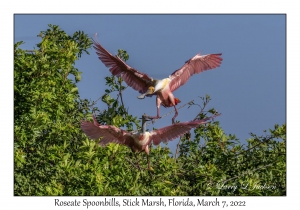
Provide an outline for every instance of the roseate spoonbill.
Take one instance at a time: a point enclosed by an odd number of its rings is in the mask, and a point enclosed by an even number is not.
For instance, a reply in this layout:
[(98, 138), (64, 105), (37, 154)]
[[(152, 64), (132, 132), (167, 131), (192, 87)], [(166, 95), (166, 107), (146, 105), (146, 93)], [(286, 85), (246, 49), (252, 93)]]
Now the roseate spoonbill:
[(163, 105), (165, 107), (170, 107), (174, 106), (175, 111), (175, 115), (172, 119), (172, 123), (173, 123), (178, 114), (176, 106), (181, 101), (177, 98), (174, 97), (173, 92), (181, 86), (185, 84), (192, 75), (201, 73), (201, 72), (219, 67), (223, 59), (221, 57), (222, 53), (216, 54), (200, 55), (200, 53), (196, 55), (187, 61), (185, 63), (181, 68), (175, 71), (167, 78), (161, 80), (157, 80), (149, 77), (148, 75), (137, 70), (133, 68), (128, 65), (117, 56), (114, 56), (101, 46), (98, 41), (93, 40), (95, 50), (100, 60), (109, 68), (111, 73), (116, 76), (120, 76), (125, 81), (127, 85), (143, 94), (137, 97), (142, 100), (146, 96), (150, 96), (157, 95), (156, 101), (157, 111), (157, 116), (149, 117), (152, 119), (156, 119), (160, 118), (160, 105)]
[(146, 132), (146, 126), (147, 116), (143, 114), (142, 121), (142, 132), (136, 131), (129, 132), (116, 127), (111, 125), (100, 125), (97, 121), (95, 116), (93, 116), (93, 122), (81, 121), (81, 128), (88, 137), (95, 140), (100, 139), (98, 138), (103, 137), (99, 143), (102, 147), (112, 142), (115, 143), (125, 145), (131, 148), (132, 152), (140, 152), (145, 151), (147, 155), (148, 169), (150, 169), (149, 150), (149, 146), (152, 141), (154, 145), (158, 145), (161, 141), (165, 142), (171, 141), (184, 134), (201, 124), (207, 123), (210, 119), (214, 118), (220, 114), (217, 114), (200, 120), (173, 124), (162, 128), (157, 130), (153, 130), (150, 132)]

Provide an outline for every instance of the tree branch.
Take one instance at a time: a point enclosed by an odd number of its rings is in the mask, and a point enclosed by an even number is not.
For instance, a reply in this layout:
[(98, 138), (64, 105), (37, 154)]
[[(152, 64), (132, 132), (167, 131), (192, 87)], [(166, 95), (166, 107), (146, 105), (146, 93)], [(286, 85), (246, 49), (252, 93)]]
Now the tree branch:
[(123, 81), (121, 77), (120, 76), (119, 84), (119, 88), (118, 92), (119, 90), (119, 94), (121, 102), (121, 103), (125, 111), (125, 108), (123, 100), (121, 86), (122, 88), (122, 81)]
[[(24, 50), (26, 52), (30, 52), (34, 53), (36, 50)], [(41, 50), (37, 50), (37, 51), (41, 52)]]
[[(183, 105), (176, 109), (178, 110), (182, 108), (188, 104), (194, 101), (195, 100), (192, 100)], [(167, 113), (160, 117), (162, 118), (167, 116), (168, 115), (169, 115), (175, 111), (176, 110), (173, 110)], [(156, 121), (160, 119), (161, 118), (157, 119), (153, 119), (152, 122), (146, 124), (147, 126), (154, 123)]]
[(133, 163), (131, 161), (128, 157), (125, 157), (125, 158), (130, 164), (136, 168), (141, 171), (141, 168), (138, 166), (137, 166)]
[(177, 155), (179, 154), (179, 147), (182, 140), (182, 136), (180, 136), (180, 138), (176, 148), (175, 157), (174, 155), (175, 163), (177, 159)]
[[(192, 120), (195, 121), (202, 112), (203, 114), (203, 111), (208, 103), (210, 101), (208, 100), (204, 101), (204, 104), (202, 108), (201, 107), (199, 104), (195, 104), (193, 102), (194, 100), (191, 101), (186, 104), (188, 104), (193, 103), (192, 105), (198, 105), (201, 109), (198, 115), (196, 115), (196, 117)], [(182, 136), (184, 135), (180, 136), (180, 139), (177, 145), (175, 154), (174, 158), (176, 162), (177, 156), (179, 153), (179, 148), (182, 140)], [(184, 107), (186, 105), (185, 103)], [(204, 100), (203, 98), (202, 100)]]
[(273, 136), (269, 136), (268, 138), (267, 136), (265, 140), (263, 140), (254, 146), (247, 149), (243, 151), (238, 153), (238, 154), (235, 155), (235, 157), (248, 151), (251, 150), (260, 145), (263, 143), (265, 143), (269, 141), (275, 137)]

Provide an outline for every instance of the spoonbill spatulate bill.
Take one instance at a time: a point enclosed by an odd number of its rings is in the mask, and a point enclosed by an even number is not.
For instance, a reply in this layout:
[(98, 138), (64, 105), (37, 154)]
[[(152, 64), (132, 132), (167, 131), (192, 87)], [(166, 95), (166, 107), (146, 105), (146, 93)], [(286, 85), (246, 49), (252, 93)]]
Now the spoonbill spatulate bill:
[(148, 164), (148, 168), (150, 168), (149, 153), (149, 146), (152, 141), (154, 145), (159, 145), (162, 141), (166, 143), (175, 139), (186, 133), (192, 129), (202, 124), (208, 123), (212, 119), (220, 115), (218, 114), (205, 118), (201, 120), (198, 120), (187, 122), (176, 123), (169, 126), (164, 127), (157, 130), (153, 130), (149, 132), (146, 131), (146, 118), (142, 118), (142, 131), (135, 131), (129, 132), (116, 127), (111, 125), (100, 125), (97, 121), (95, 116), (93, 116), (93, 122), (85, 121), (81, 121), (81, 128), (88, 137), (97, 141), (101, 136), (102, 138), (99, 143), (102, 147), (110, 143), (115, 143), (127, 146), (134, 152), (140, 152), (144, 151), (147, 155)]
[(102, 47), (98, 41), (93, 40), (94, 48), (99, 58), (110, 71), (114, 76), (120, 76), (125, 82), (129, 86), (143, 95), (138, 96), (139, 99), (143, 99), (146, 96), (151, 96), (156, 95), (157, 116), (150, 117), (153, 119), (157, 119), (160, 118), (160, 105), (163, 105), (165, 107), (174, 107), (175, 111), (175, 115), (172, 119), (172, 123), (174, 123), (178, 113), (176, 106), (181, 101), (177, 98), (174, 97), (173, 92), (181, 86), (185, 84), (192, 75), (201, 73), (201, 72), (219, 67), (223, 59), (221, 57), (222, 53), (214, 54), (200, 55), (200, 53), (196, 55), (187, 61), (185, 63), (182, 67), (175, 71), (168, 77), (160, 80), (151, 78), (148, 75), (133, 68), (128, 65), (121, 59), (117, 56), (114, 56), (110, 53), (103, 47)]

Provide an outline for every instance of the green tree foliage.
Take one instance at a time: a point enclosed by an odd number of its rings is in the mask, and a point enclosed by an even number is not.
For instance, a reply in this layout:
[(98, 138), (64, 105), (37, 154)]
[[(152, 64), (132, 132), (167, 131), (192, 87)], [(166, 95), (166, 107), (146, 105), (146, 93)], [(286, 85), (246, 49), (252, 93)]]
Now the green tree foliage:
[[(80, 31), (75, 32), (72, 37), (68, 35), (57, 26), (49, 25), (49, 29), (38, 34), (42, 39), (35, 50), (23, 50), (19, 48), (22, 42), (16, 43), (14, 51), (14, 181), (14, 195), (166, 195), (170, 196), (201, 195), (286, 195), (286, 125), (275, 125), (274, 129), (269, 129), (269, 135), (259, 136), (252, 134), (246, 145), (242, 145), (234, 135), (227, 135), (222, 129), (217, 121), (203, 125), (194, 130), (194, 135), (185, 135), (181, 137), (174, 156), (167, 147), (156, 146), (151, 148), (150, 157), (153, 170), (147, 171), (146, 153), (133, 154), (130, 149), (124, 146), (113, 144), (103, 147), (98, 146), (98, 141), (89, 140), (80, 129), (80, 121), (84, 119), (91, 120), (91, 112), (99, 111), (94, 106), (97, 102), (90, 102), (79, 97), (76, 83), (80, 81), (80, 72), (74, 66), (76, 60), (91, 46), (91, 42), (87, 35)], [(140, 127), (138, 117), (129, 114), (123, 102), (122, 92), (127, 90), (121, 78), (112, 76), (106, 78), (107, 88), (101, 98), (103, 103), (107, 104), (107, 109), (101, 112), (97, 116), (98, 121), (103, 124), (110, 124), (128, 130), (133, 130)], [(204, 108), (210, 99), (207, 95), (203, 100), (200, 112), (195, 118), (203, 118), (214, 112), (213, 108), (205, 113)], [(118, 55), (126, 61), (129, 57), (125, 50), (119, 50)]]

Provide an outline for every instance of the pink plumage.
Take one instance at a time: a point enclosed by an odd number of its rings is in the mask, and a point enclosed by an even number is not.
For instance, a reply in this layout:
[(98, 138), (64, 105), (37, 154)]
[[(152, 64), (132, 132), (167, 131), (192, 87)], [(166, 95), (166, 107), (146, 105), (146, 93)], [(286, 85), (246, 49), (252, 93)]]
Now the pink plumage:
[(96, 119), (93, 115), (93, 122), (81, 121), (81, 128), (87, 136), (91, 138), (96, 140), (101, 138), (99, 145), (104, 146), (110, 143), (115, 143), (124, 145), (131, 148), (132, 152), (139, 152), (143, 151), (147, 154), (148, 168), (150, 171), (149, 146), (152, 141), (155, 146), (162, 142), (166, 142), (171, 141), (177, 138), (186, 133), (193, 128), (206, 123), (211, 119), (215, 117), (221, 115), (219, 114), (203, 119), (189, 122), (179, 123), (164, 127), (160, 129), (149, 132), (135, 132), (137, 131), (130, 132), (123, 130), (111, 125), (100, 125)]
[(101, 125), (97, 122), (95, 117), (93, 115), (93, 122), (83, 121), (81, 123), (81, 128), (87, 136), (91, 138), (96, 140), (102, 137), (100, 145), (104, 146), (112, 142), (125, 145), (132, 149), (132, 147), (137, 148), (133, 151), (141, 151), (145, 150), (147, 154), (150, 154), (146, 151), (146, 147), (148, 150), (148, 145), (153, 141), (153, 145), (157, 145), (162, 142), (166, 142), (171, 141), (177, 138), (186, 133), (192, 129), (202, 124), (208, 123), (212, 119), (220, 115), (219, 114), (208, 117), (201, 120), (198, 120), (173, 124), (150, 132), (135, 132), (137, 131), (129, 132), (121, 129), (111, 125)]
[(94, 48), (96, 51), (96, 53), (101, 61), (103, 62), (105, 66), (109, 68), (111, 73), (116, 76), (121, 76), (122, 78), (126, 83), (128, 85), (141, 93), (145, 93), (147, 91), (152, 79), (146, 74), (140, 72), (129, 66), (124, 62), (117, 56), (114, 56), (101, 46), (98, 42), (93, 40), (94, 44)]
[(199, 53), (188, 61), (179, 69), (172, 73), (170, 76), (171, 81), (169, 85), (170, 87), (170, 91), (172, 92), (179, 88), (181, 86), (185, 84), (192, 75), (201, 73), (201, 72), (213, 69), (219, 67), (222, 61), (221, 55), (223, 55), (221, 53), (217, 54), (212, 54), (200, 56), (200, 53)]
[(200, 120), (193, 121), (180, 123), (176, 123), (166, 127), (164, 127), (158, 130), (154, 130), (150, 132), (153, 142), (154, 145), (157, 145), (161, 143), (162, 142), (166, 143), (169, 141), (171, 141), (183, 135), (189, 131), (193, 128), (198, 127), (199, 125), (207, 123), (210, 119), (215, 117), (217, 116), (212, 116), (214, 117), (210, 117)]
[(139, 71), (131, 67), (124, 62), (118, 57), (111, 54), (98, 43), (100, 42), (93, 40), (95, 50), (100, 60), (109, 68), (111, 73), (116, 76), (120, 76), (125, 81), (127, 85), (143, 94), (137, 98), (142, 99), (147, 96), (157, 95), (156, 105), (157, 109), (157, 116), (150, 117), (153, 119), (156, 119), (160, 117), (160, 110), (159, 108), (161, 104), (165, 107), (174, 107), (175, 111), (175, 116), (171, 119), (173, 124), (178, 113), (176, 106), (180, 101), (179, 99), (174, 97), (173, 92), (181, 86), (185, 84), (192, 75), (196, 74), (219, 67), (222, 61), (221, 53), (217, 54), (200, 55), (200, 53), (195, 56), (187, 61), (182, 67), (174, 72), (167, 78), (160, 80), (154, 80), (146, 74)]
[(81, 129), (84, 131), (86, 135), (92, 139), (98, 139), (101, 137), (103, 137), (100, 143), (100, 145), (105, 145), (112, 142), (121, 144), (125, 144), (127, 143), (127, 139), (126, 134), (128, 134), (128, 132), (120, 129), (114, 126), (108, 125), (100, 125), (97, 121), (94, 115), (93, 118), (93, 122), (83, 121), (81, 123)]

